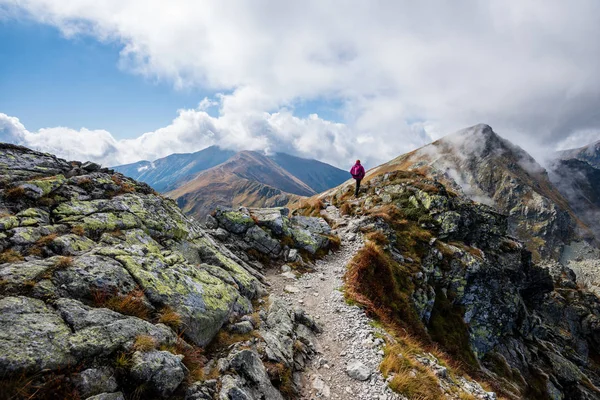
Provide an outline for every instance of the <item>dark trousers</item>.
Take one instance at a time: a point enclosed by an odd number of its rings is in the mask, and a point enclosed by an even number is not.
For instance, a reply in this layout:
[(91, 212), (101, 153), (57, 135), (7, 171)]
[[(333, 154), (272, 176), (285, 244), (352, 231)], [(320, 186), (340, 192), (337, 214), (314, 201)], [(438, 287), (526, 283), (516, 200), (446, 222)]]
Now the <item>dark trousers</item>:
[(361, 179), (356, 179), (356, 185), (355, 196), (357, 197), (359, 193), (360, 187)]

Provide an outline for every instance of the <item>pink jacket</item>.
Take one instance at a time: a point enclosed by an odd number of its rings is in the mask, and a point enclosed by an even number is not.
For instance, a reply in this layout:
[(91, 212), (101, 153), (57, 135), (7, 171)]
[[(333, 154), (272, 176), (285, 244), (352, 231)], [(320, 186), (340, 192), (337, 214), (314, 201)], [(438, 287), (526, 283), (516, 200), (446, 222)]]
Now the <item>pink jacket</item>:
[(363, 167), (360, 163), (356, 163), (351, 169), (350, 172), (353, 178), (357, 180), (362, 179), (363, 179), (365, 175), (365, 171)]

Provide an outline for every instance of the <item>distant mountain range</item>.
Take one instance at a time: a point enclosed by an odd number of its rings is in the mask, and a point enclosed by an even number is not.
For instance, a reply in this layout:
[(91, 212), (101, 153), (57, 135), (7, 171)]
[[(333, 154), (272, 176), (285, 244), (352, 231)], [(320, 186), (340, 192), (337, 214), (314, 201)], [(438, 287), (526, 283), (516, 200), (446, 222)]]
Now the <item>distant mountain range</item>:
[(202, 218), (209, 213), (217, 206), (281, 206), (301, 196), (310, 196), (336, 186), (350, 178), (349, 173), (325, 163), (315, 160), (301, 158), (282, 153), (266, 156), (256, 151), (243, 151), (238, 153), (212, 146), (198, 152), (187, 154), (175, 154), (153, 161), (141, 161), (136, 163), (114, 167), (115, 170), (134, 179), (145, 182), (158, 191), (162, 192), (175, 199), (183, 210), (189, 214)]

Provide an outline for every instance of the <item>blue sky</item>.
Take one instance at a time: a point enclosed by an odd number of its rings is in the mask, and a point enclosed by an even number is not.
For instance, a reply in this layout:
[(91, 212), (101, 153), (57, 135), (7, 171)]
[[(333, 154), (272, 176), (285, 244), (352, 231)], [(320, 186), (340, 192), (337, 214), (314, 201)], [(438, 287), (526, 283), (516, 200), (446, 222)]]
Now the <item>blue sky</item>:
[(532, 0), (525, 2), (494, 0), (467, 0), (463, 2), (388, 0), (377, 2), (307, 0), (303, 2), (258, 0), (218, 0), (165, 2), (161, 0), (0, 0), (0, 138), (69, 158), (96, 161), (109, 165), (159, 158), (175, 152), (193, 152), (214, 144), (235, 150), (283, 151), (302, 157), (315, 158), (344, 168), (358, 157), (368, 166), (386, 161), (447, 134), (482, 122), (539, 158), (559, 149), (584, 145), (600, 139), (600, 48), (599, 1), (587, 0), (568, 3), (558, 0)]
[(27, 20), (0, 20), (0, 58), (6, 61), (0, 63), (0, 99), (0, 111), (10, 115), (18, 116), (28, 129), (35, 130), (52, 126), (68, 126), (73, 128), (106, 129), (119, 138), (134, 137), (170, 123), (179, 108), (195, 108), (200, 100), (210, 94), (197, 88), (174, 89), (172, 83), (134, 75), (119, 68), (119, 53), (121, 46), (117, 43), (101, 42), (89, 36), (82, 36), (67, 40), (57, 28)]

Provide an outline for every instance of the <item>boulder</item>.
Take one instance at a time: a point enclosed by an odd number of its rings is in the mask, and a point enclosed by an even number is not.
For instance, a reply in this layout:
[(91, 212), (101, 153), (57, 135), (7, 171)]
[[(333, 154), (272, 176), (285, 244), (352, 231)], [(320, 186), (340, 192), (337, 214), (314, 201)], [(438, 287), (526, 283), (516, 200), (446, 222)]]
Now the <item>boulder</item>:
[(115, 377), (115, 373), (113, 369), (109, 367), (102, 367), (100, 368), (89, 368), (77, 374), (73, 377), (73, 381), (78, 389), (81, 396), (86, 397), (92, 396), (103, 393), (110, 393), (116, 391), (119, 386)]
[(280, 209), (272, 208), (274, 209), (251, 209), (250, 213), (252, 217), (260, 227), (264, 227), (270, 230), (274, 235), (278, 236), (282, 236), (284, 233), (284, 222), (283, 215)]
[(365, 381), (369, 379), (371, 375), (371, 371), (362, 363), (359, 361), (353, 361), (347, 365), (346, 370), (346, 374), (353, 379), (361, 381)]
[(250, 216), (239, 211), (225, 210), (218, 208), (215, 213), (215, 217), (219, 223), (219, 225), (228, 231), (237, 234), (243, 234), (251, 227), (255, 224)]
[(174, 392), (184, 379), (188, 371), (182, 361), (183, 355), (175, 355), (167, 351), (152, 350), (154, 351), (144, 352), (137, 351), (133, 354), (131, 372), (132, 377), (140, 382), (149, 384), (151, 388), (162, 396), (167, 397)]
[(0, 299), (0, 375), (4, 376), (8, 374), (22, 374), (28, 372), (34, 372), (45, 369), (55, 369), (64, 368), (75, 363), (75, 358), (70, 354), (68, 344), (71, 331), (69, 327), (57, 313), (40, 300), (21, 296), (15, 297), (9, 296)]
[(281, 246), (278, 240), (276, 240), (273, 238), (266, 232), (258, 226), (254, 225), (248, 230), (245, 235), (245, 240), (249, 243), (251, 247), (264, 254), (276, 256), (281, 253)]

